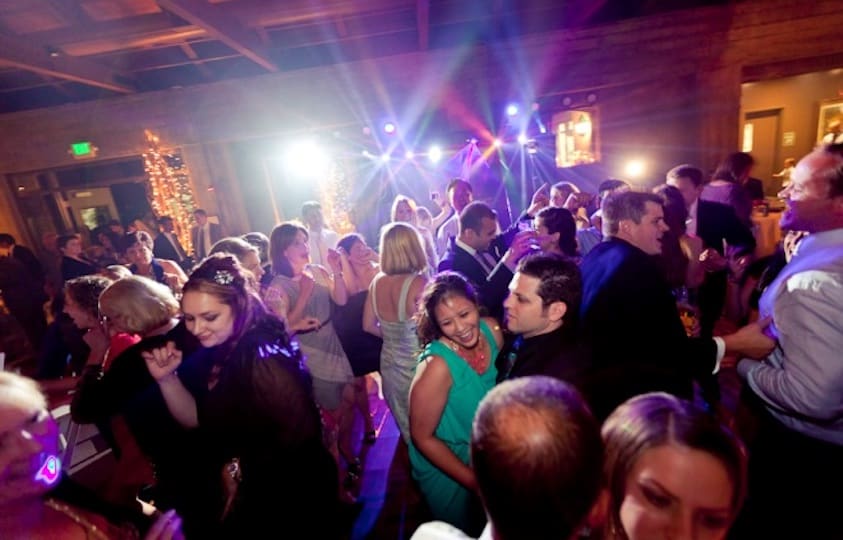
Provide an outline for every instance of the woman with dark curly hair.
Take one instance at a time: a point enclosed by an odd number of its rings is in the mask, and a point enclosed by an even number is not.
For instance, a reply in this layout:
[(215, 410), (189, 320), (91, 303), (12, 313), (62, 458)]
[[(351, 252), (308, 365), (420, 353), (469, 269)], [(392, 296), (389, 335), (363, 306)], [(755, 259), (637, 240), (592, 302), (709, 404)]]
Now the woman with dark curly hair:
[(463, 276), (454, 272), (439, 273), (425, 288), (417, 315), (419, 339), (425, 348), (421, 354), (410, 392), (410, 457), (413, 473), (436, 519), (445, 521), (474, 536), (481, 531), (485, 522), (485, 516), (476, 493), (476, 480), (469, 464), (470, 433), (474, 414), (482, 398), (494, 386), (497, 374), (494, 362), (503, 339), (499, 325), (494, 319), (481, 317), (476, 292)]

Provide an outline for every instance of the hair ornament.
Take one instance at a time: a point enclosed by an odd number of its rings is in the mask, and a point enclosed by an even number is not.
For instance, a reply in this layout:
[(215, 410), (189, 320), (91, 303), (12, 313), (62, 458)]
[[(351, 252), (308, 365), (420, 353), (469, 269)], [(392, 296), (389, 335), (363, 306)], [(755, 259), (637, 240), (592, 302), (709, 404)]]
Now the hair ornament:
[(213, 279), (214, 282), (220, 285), (231, 285), (234, 281), (234, 277), (232, 273), (227, 270), (219, 270), (215, 272)]

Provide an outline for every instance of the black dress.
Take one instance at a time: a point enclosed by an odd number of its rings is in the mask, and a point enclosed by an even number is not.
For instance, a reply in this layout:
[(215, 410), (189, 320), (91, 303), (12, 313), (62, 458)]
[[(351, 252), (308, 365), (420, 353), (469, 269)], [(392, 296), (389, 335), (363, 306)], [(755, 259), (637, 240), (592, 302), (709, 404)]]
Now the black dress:
[[(171, 415), (158, 385), (149, 373), (141, 352), (171, 341), (187, 356), (198, 348), (198, 343), (182, 322), (166, 334), (147, 338), (127, 349), (113, 360), (108, 370), (103, 372), (100, 366), (87, 368), (80, 379), (71, 407), (72, 419), (78, 423), (95, 423), (101, 426), (109, 425), (112, 416), (121, 415), (140, 449), (153, 465), (156, 480), (155, 503), (161, 509), (176, 508), (188, 533), (198, 533), (204, 522), (207, 509), (212, 503), (208, 501), (210, 479), (204, 476), (198, 463), (204, 453), (195, 431), (183, 428)], [(179, 376), (189, 390), (196, 391), (190, 386), (191, 380), (183, 376), (179, 368)]]
[[(200, 430), (205, 441), (205, 453), (210, 459), (207, 475), (218, 480), (223, 469), (234, 458), (239, 459), (242, 476), (233, 505), (214, 536), (225, 538), (335, 538), (340, 536), (338, 514), (338, 478), (334, 460), (322, 443), (320, 415), (313, 399), (311, 379), (297, 345), (291, 342), (282, 323), (273, 317), (267, 316), (253, 324), (231, 351), (224, 346), (203, 350), (189, 359), (186, 371), (179, 367), (179, 376), (202, 377), (201, 381), (190, 381), (189, 388), (200, 388), (196, 395)], [(219, 366), (216, 383), (209, 389), (214, 364)], [(218, 501), (223, 502), (222, 482), (217, 482)], [(216, 516), (223, 515), (221, 504), (215, 511)]]
[(382, 339), (363, 330), (362, 322), (365, 303), (368, 297), (368, 291), (363, 291), (349, 296), (347, 302), (344, 306), (334, 305), (334, 310), (332, 318), (333, 324), (350, 364), (355, 378), (379, 370), (380, 359), (382, 344)]

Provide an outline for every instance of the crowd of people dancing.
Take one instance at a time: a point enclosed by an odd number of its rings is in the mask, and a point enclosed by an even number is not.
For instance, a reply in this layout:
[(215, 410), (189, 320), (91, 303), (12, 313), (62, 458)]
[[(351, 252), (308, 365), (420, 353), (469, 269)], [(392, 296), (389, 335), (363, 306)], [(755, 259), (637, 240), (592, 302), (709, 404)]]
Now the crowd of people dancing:
[[(56, 238), (61, 258), (46, 266), (8, 234), (0, 235), (0, 287), (5, 305), (39, 355), (38, 380), (0, 371), (0, 536), (7, 538), (349, 538), (357, 507), (354, 490), (366, 468), (356, 449), (376, 443), (368, 386), (379, 383), (432, 520), (414, 531), (415, 540), (480, 537), (489, 539), (840, 538), (843, 534), (829, 490), (841, 479), (843, 444), (843, 144), (822, 145), (794, 165), (782, 193), (784, 243), (774, 255), (756, 259), (752, 203), (763, 197), (751, 179), (752, 157), (742, 152), (727, 156), (711, 176), (691, 165), (679, 165), (666, 172), (664, 184), (646, 192), (612, 178), (588, 195), (568, 181), (542, 186), (505, 231), (488, 202), (474, 199), (471, 182), (454, 178), (434, 213), (402, 194), (396, 198), (375, 250), (357, 232), (340, 236), (329, 228), (318, 202), (305, 203), (300, 221), (281, 222), (271, 232), (232, 236), (197, 209), (190, 257), (174, 233), (172, 218), (160, 215), (155, 232), (105, 227), (94, 236), (101, 259), (86, 258), (78, 233)], [(61, 470), (59, 432), (43, 394), (72, 388), (72, 421), (96, 426), (113, 450), (116, 467), (101, 491), (89, 493)], [(723, 401), (718, 377), (729, 373), (743, 382), (738, 407)], [(32, 306), (49, 299), (53, 321)]]

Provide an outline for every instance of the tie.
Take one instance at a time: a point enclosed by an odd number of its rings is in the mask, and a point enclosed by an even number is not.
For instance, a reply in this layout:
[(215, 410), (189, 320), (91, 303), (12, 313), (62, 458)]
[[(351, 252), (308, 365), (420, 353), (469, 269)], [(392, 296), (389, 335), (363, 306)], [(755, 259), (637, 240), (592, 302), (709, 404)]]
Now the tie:
[(475, 255), (476, 260), (478, 261), (484, 270), (487, 277), (495, 266), (490, 260), (490, 256), (487, 252), (483, 252), (477, 251)]

